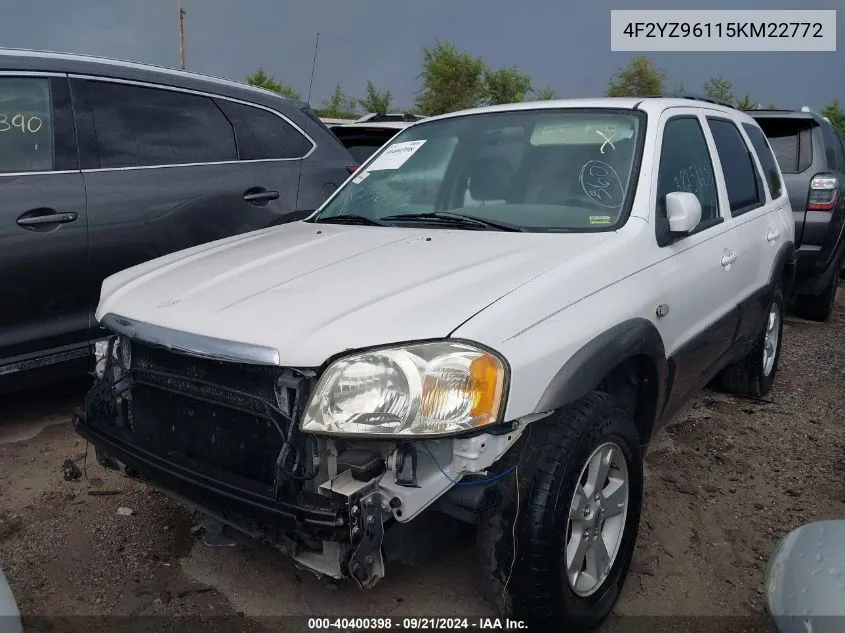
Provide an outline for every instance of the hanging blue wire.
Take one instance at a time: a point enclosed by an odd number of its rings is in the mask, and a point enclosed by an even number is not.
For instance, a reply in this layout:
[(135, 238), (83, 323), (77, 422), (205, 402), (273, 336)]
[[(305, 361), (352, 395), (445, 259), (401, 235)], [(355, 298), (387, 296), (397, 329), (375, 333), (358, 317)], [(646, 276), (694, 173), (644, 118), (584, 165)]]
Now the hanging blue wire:
[(442, 474), (451, 482), (456, 485), (479, 485), (493, 482), (505, 476), (511, 472), (516, 468), (516, 465), (512, 466), (504, 471), (494, 476), (480, 480), (469, 481), (465, 482), (452, 479), (446, 471), (442, 468), (437, 459), (429, 448), (427, 444), (423, 442), (424, 447), (433, 460), (435, 464)]

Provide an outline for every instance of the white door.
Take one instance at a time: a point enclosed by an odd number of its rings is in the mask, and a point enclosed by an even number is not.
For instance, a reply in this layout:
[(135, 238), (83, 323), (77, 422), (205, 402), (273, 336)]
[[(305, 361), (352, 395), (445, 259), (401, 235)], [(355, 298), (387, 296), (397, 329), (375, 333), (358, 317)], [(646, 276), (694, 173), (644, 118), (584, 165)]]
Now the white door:
[[(657, 260), (655, 275), (659, 300), (657, 326), (663, 339), (670, 366), (672, 384), (668, 409), (673, 409), (711, 379), (714, 369), (731, 349), (739, 318), (738, 303), (739, 279), (734, 273), (734, 264), (737, 258), (737, 236), (728, 217), (728, 207), (719, 172), (703, 129), (704, 121), (696, 110), (679, 108), (665, 112), (658, 125), (658, 149), (652, 185), (652, 202)], [(688, 235), (670, 235), (665, 209), (665, 195), (674, 191), (692, 192), (698, 197), (702, 207), (702, 216), (698, 227)]]
[(736, 123), (726, 118), (707, 116), (707, 127), (713, 141), (719, 161), (733, 224), (737, 235), (737, 261), (734, 267), (740, 286), (740, 298), (742, 305), (739, 337), (743, 340), (751, 340), (757, 335), (767, 313), (770, 298), (767, 292), (774, 260), (780, 247), (790, 239), (791, 213), (788, 197), (776, 166), (775, 158), (762, 131), (754, 125)]

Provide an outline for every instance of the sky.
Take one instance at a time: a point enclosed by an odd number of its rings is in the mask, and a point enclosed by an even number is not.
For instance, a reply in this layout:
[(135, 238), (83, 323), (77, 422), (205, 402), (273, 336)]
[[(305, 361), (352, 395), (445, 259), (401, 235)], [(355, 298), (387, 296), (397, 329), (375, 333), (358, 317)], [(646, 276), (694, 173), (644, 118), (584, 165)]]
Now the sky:
[[(635, 53), (610, 51), (610, 9), (795, 9), (804, 4), (799, 0), (558, 0), (426, 0), (409, 1), (363, 0), (184, 0), (187, 70), (238, 80), (260, 67), (307, 96), (316, 34), (321, 34), (310, 102), (318, 106), (339, 82), (350, 95), (362, 95), (368, 79), (380, 90), (390, 90), (396, 107), (411, 106), (418, 90), (422, 49), (444, 40), (483, 59), (492, 67), (513, 65), (532, 76), (536, 88), (550, 86), (562, 97), (602, 96), (613, 73), (626, 65)], [(179, 67), (178, 0), (0, 0), (0, 47), (38, 49), (98, 55), (174, 67)], [(807, 105), (816, 110), (836, 97), (845, 105), (845, 0), (814, 0), (810, 9), (837, 9), (838, 52), (823, 53), (646, 53), (667, 75), (667, 92), (682, 83), (687, 93), (702, 92), (701, 86), (710, 76), (721, 76), (731, 81), (737, 93), (787, 109)]]

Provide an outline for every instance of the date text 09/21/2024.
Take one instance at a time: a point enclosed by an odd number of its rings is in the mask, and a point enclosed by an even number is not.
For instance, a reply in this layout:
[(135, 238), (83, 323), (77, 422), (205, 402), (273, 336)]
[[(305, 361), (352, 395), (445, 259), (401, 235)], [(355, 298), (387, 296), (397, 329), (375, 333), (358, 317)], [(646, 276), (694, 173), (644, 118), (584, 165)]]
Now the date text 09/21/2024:
[(624, 35), (634, 38), (686, 38), (690, 37), (699, 38), (721, 37), (732, 38), (824, 38), (822, 22), (698, 22), (694, 23), (684, 22), (628, 22), (623, 31)]
[(491, 618), (487, 617), (475, 618), (447, 617), (414, 617), (394, 618), (390, 617), (350, 618), (326, 617), (328, 618), (308, 618), (308, 631), (360, 631), (364, 630), (381, 631), (394, 630), (401, 631), (421, 630), (436, 631), (459, 630), (495, 631), (512, 630), (527, 630), (527, 625), (524, 621), (505, 618)]

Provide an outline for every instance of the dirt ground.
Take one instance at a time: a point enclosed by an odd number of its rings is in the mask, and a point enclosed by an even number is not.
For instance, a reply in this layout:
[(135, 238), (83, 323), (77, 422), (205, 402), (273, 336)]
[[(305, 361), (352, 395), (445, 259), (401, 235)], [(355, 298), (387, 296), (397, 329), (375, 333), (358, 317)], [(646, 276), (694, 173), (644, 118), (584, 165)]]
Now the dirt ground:
[[(302, 621), (264, 618), (291, 615), (385, 616), (496, 615), (478, 592), (470, 541), (452, 544), (423, 566), (389, 568), (388, 577), (368, 593), (316, 578), (269, 549), (207, 547), (195, 535), (193, 514), (160, 494), (131, 481), (103, 471), (70, 426), (69, 415), (84, 393), (86, 382), (6, 398), (0, 404), (0, 565), (8, 575), (29, 631), (89, 631), (110, 623), (115, 630), (148, 631), (168, 629), (214, 631), (306, 630)], [(740, 400), (707, 391), (701, 395), (657, 437), (647, 457), (645, 512), (632, 571), (616, 611), (619, 616), (676, 616), (661, 621), (678, 623), (677, 617), (762, 616), (764, 566), (779, 536), (808, 521), (845, 516), (845, 293), (840, 290), (837, 313), (824, 325), (788, 318), (780, 374), (767, 401)], [(64, 481), (60, 465), (70, 457), (87, 471), (79, 481)], [(621, 620), (613, 617), (603, 629), (616, 630)], [(136, 616), (125, 620), (73, 616)], [(178, 620), (138, 616), (191, 616)], [(725, 631), (712, 620), (704, 629)], [(58, 629), (56, 617), (67, 617)]]

